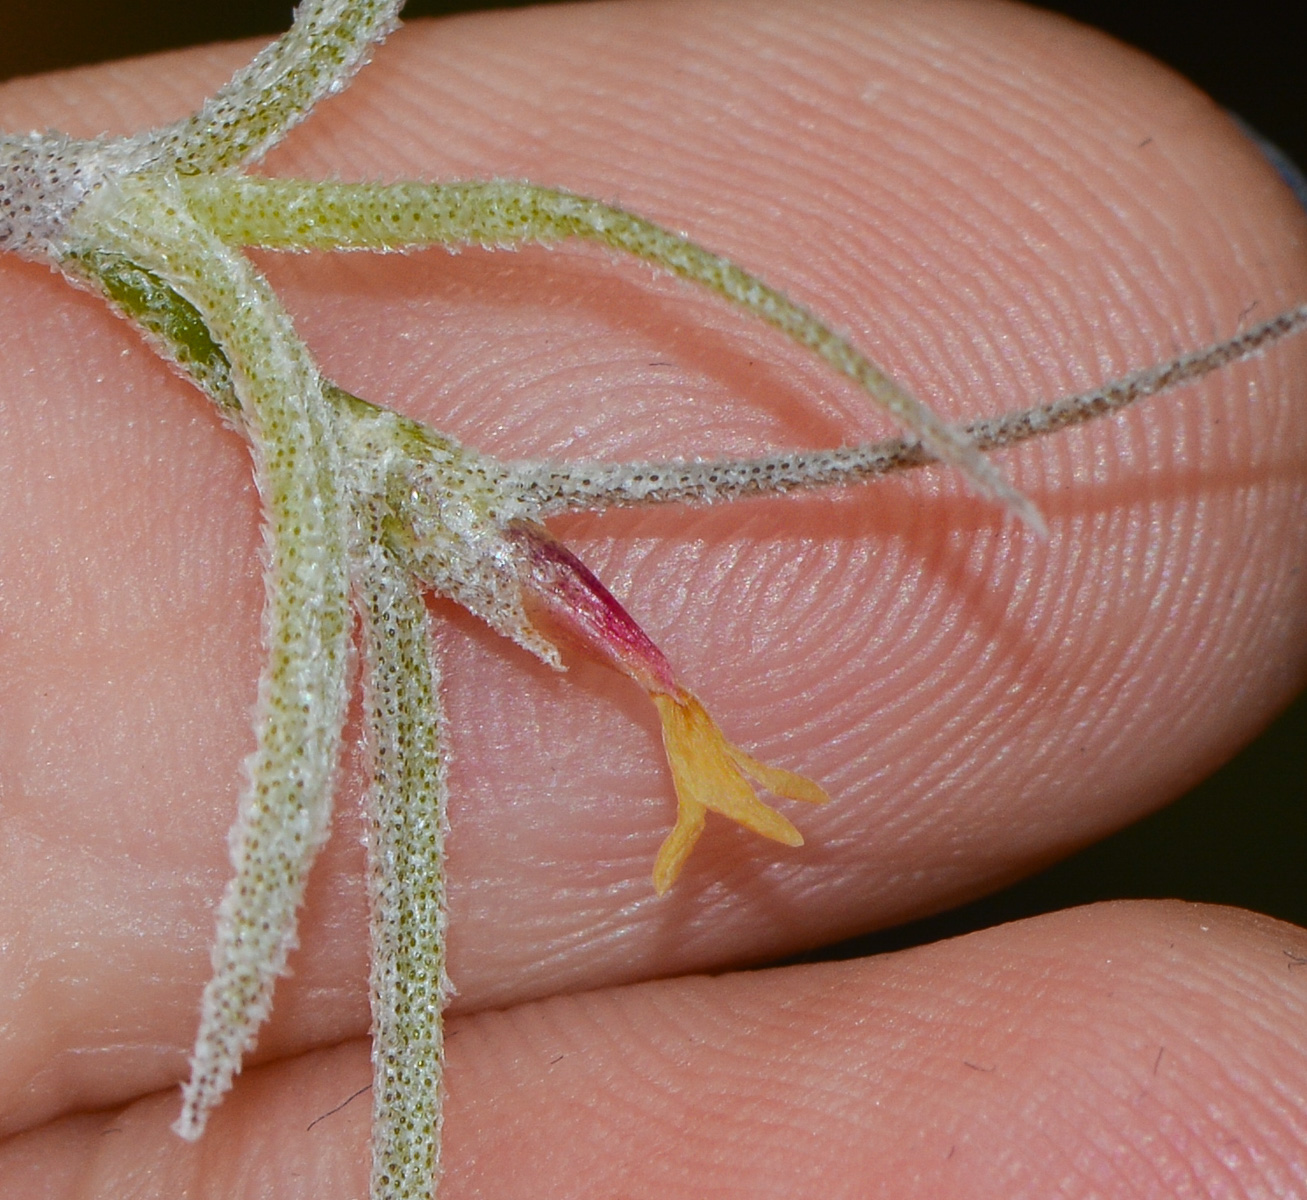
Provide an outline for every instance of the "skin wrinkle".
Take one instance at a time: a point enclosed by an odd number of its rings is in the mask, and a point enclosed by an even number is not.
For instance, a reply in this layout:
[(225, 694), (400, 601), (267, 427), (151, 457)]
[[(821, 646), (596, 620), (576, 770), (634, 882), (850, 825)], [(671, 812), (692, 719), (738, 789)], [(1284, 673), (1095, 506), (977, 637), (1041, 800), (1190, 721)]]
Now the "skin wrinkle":
[[(682, 1038), (682, 1027), (667, 1015), (721, 989), (729, 990), (738, 1026), (724, 1020), (716, 1031), (743, 1066), (731, 1094), (746, 1111), (751, 1098), (787, 1090), (813, 1106), (790, 1114), (791, 1125), (809, 1133), (751, 1163), (739, 1194), (772, 1194), (761, 1182), (775, 1169), (785, 1181), (802, 1176), (803, 1146), (810, 1138), (816, 1158), (831, 1144), (875, 1162), (882, 1178), (897, 1158), (918, 1160), (918, 1190), (894, 1194), (936, 1194), (947, 1178), (950, 1195), (1036, 1194), (1035, 1188), (996, 1189), (1008, 1146), (1027, 1146), (1023, 1176), (1041, 1159), (1038, 1131), (1070, 1130), (1086, 1110), (1062, 1109), (1087, 1072), (1116, 1069), (1119, 1081), (1098, 1094), (1102, 1116), (1062, 1161), (1087, 1183), (1110, 1164), (1124, 1126), (1137, 1112), (1140, 1082), (1149, 1081), (1157, 1043), (1169, 1046), (1175, 1077), (1183, 1081), (1187, 1046), (1203, 1047), (1194, 1025), (1178, 1032), (1156, 1022), (1184, 986), (1175, 972), (1199, 947), (1170, 953), (1171, 972), (1158, 971), (1154, 951), (1196, 927), (1191, 906), (1162, 906), (1137, 928), (1129, 923), (1144, 907), (1124, 905), (1039, 919), (1030, 929), (1038, 935), (1003, 973), (984, 949), (1000, 933), (974, 935), (955, 944), (975, 969), (944, 987), (929, 962), (945, 948), (928, 947), (856, 966), (857, 980), (827, 965), (763, 978), (682, 981), (637, 987), (629, 996), (666, 1001), (638, 1022), (640, 1049), (606, 1050), (604, 1037), (582, 1033), (623, 995), (546, 1002), (547, 1011), (578, 1022), (569, 1037), (592, 1049), (579, 1063), (585, 1079), (554, 1078), (553, 1086), (585, 1090), (592, 1074), (620, 1093), (657, 1097), (683, 1068), (658, 1046)], [(531, 1063), (556, 1050), (533, 1046), (533, 1007), (513, 1022), (520, 1042), (501, 1063), (518, 1088), (533, 1088)], [(1281, 977), (1265, 971), (1262, 986), (1249, 994), (1238, 970), (1211, 978), (1217, 993), (1237, 1011), (1239, 995), (1274, 1006), (1289, 998)], [(799, 1063), (786, 1058), (783, 1047), (801, 1039), (798, 1030), (751, 1022), (753, 1012), (774, 1013), (778, 1002), (806, 1030), (821, 1030), (819, 1054)], [(606, 1124), (611, 1172), (590, 1178), (593, 1185), (676, 1190), (676, 1179), (629, 1184), (622, 1136)], [(865, 1107), (870, 1098), (889, 1126), (868, 1144), (844, 1136), (838, 1114), (866, 1134)], [(1154, 1142), (1144, 1136), (1121, 1168), (1128, 1179), (1147, 1178)], [(976, 1126), (971, 1115), (977, 1095), (998, 1093), (1013, 1108)], [(950, 1136), (968, 1151), (957, 1175), (943, 1175)], [(1291, 1152), (1295, 1131), (1271, 1121), (1269, 1146)], [(1270, 959), (1276, 951), (1275, 925), (1262, 921), (1256, 937)], [(605, 1072), (605, 1054), (619, 1052), (626, 1067), (617, 1077)], [(479, 1035), (475, 1021), (458, 1053), (477, 1054)], [(928, 1123), (893, 1116), (897, 1111), (918, 1114), (923, 1104), (936, 1114)], [(1137, 942), (1112, 937), (1115, 921), (1139, 935)], [(698, 1114), (689, 1110), (678, 1118), (687, 1132), (699, 1126)], [(1136, 1053), (1137, 1030), (1147, 1031), (1150, 1055)], [(1081, 989), (1086, 968), (1101, 977), (1087, 995)], [(922, 1129), (929, 1130), (930, 1155), (918, 1157)], [(770, 1049), (777, 1057), (774, 1072), (758, 1069)], [(1123, 1013), (1134, 1026), (1126, 1038), (1115, 1024)], [(1164, 1134), (1166, 1107), (1154, 1111)], [(706, 1054), (712, 1054), (713, 1027), (708, 1025)], [(462, 1119), (485, 1129), (474, 1111)], [(564, 1129), (586, 1140), (579, 1123)]]

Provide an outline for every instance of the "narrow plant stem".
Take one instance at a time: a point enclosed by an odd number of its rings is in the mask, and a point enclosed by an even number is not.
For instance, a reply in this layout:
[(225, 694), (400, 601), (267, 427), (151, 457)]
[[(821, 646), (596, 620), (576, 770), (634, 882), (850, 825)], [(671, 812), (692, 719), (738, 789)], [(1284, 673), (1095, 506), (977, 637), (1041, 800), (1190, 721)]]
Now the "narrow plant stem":
[[(1064, 429), (1201, 377), (1307, 328), (1305, 305), (1226, 341), (1077, 396), (952, 427), (815, 315), (741, 267), (656, 224), (598, 200), (525, 183), (337, 184), (240, 176), (322, 99), (340, 90), (396, 22), (403, 0), (302, 0), (292, 26), (191, 117), (137, 137), (74, 140), (59, 134), (0, 135), (0, 250), (43, 263), (99, 290), (204, 391), (250, 442), (264, 512), (265, 650), (247, 787), (230, 838), (234, 874), (220, 904), (212, 963), (177, 1133), (196, 1139), (253, 1044), (296, 936), (296, 915), (315, 854), (326, 835), (346, 713), (350, 601), (361, 616), (365, 738), (371, 762), (369, 821), (374, 1079), (371, 1196), (376, 1200), (432, 1200), (439, 1171), (443, 1060), (441, 1011), (448, 996), (444, 851), (447, 796), (443, 719), (423, 588), (451, 598), (548, 663), (565, 640), (640, 683), (658, 710), (678, 804), (677, 820), (656, 861), (655, 888), (670, 887), (711, 811), (786, 845), (801, 844), (800, 830), (754, 795), (755, 783), (783, 798), (822, 803), (826, 792), (800, 775), (764, 764), (730, 741), (646, 634), (583, 563), (536, 522), (564, 509), (723, 499), (845, 484), (941, 460), (1040, 532), (1040, 516), (982, 452)], [(324, 379), (274, 293), (239, 248), (399, 250), (430, 245), (502, 247), (583, 239), (698, 284), (772, 326), (843, 374), (907, 429), (909, 437), (875, 445), (738, 460), (652, 464), (501, 463), (426, 426), (358, 399)]]
[[(672, 460), (634, 465), (596, 461), (568, 464), (527, 462), (513, 465), (527, 497), (534, 499), (542, 516), (577, 510), (662, 503), (706, 503), (846, 485), (938, 463), (939, 459), (916, 439), (890, 439), (880, 442), (819, 451), (791, 451), (744, 459)], [(962, 428), (981, 451), (1001, 449), (1113, 414), (1140, 401), (1191, 383), (1224, 367), (1258, 355), (1280, 341), (1307, 330), (1307, 304), (1278, 315), (1227, 340), (1131, 374), (1094, 389), (1048, 403), (970, 422)]]
[(857, 384), (871, 399), (916, 436), (941, 460), (962, 471), (979, 492), (1000, 502), (1024, 523), (1042, 534), (1045, 527), (1037, 511), (958, 429), (949, 425), (817, 317), (733, 262), (630, 212), (587, 197), (522, 183), (506, 182), (435, 184), (328, 184), (308, 181), (213, 176), (183, 180), (183, 189), (197, 217), (231, 244), (274, 249), (319, 250), (392, 250), (425, 245), (475, 245), (498, 247), (581, 238), (641, 259), (706, 288), (776, 328)]
[(190, 175), (253, 163), (301, 121), (324, 96), (340, 90), (383, 38), (398, 27), (398, 14), (404, 0), (303, 0), (293, 26), (255, 58), (191, 116), (148, 136), (159, 156), (180, 174)]
[(356, 594), (363, 621), (365, 735), (371, 766), (368, 851), (371, 906), (373, 1061), (372, 1195), (390, 1200), (427, 1200), (433, 1194), (439, 1167), (442, 1082), (442, 1011), (449, 991), (444, 959), (446, 921), (444, 855), (447, 788), (441, 744), (442, 719), (425, 605), (414, 581), (384, 550), (384, 515), (376, 514), (376, 526), (357, 553)]
[(138, 259), (183, 294), (238, 368), (234, 377), (245, 425), (255, 448), (255, 473), (265, 509), (267, 550), (266, 663), (260, 679), (255, 751), (247, 763), (251, 783), (241, 802), (231, 844), (234, 874), (220, 906), (211, 980), (204, 993), (192, 1067), (177, 1130), (187, 1139), (200, 1136), (209, 1111), (224, 1094), (271, 1006), (273, 986), (295, 941), (296, 915), (312, 860), (327, 834), (345, 708), (349, 617), (344, 515), (334, 429), (315, 367), (279, 303), (247, 261), (189, 218), (168, 181), (137, 179), (96, 197), (107, 212), (88, 204), (78, 215), (93, 228), (93, 245)]
[[(507, 465), (533, 518), (562, 512), (673, 503), (707, 503), (849, 485), (940, 462), (918, 439), (898, 438), (825, 450), (780, 452), (749, 458), (669, 460), (636, 463), (585, 461), (572, 463), (524, 461)], [(1255, 357), (1279, 342), (1307, 330), (1307, 303), (1279, 314), (1228, 339), (1084, 392), (968, 423), (963, 429), (980, 451), (1005, 448), (1116, 413), (1136, 403), (1191, 383), (1224, 367)], [(225, 355), (212, 339), (195, 309), (152, 273), (120, 255), (89, 255), (83, 266), (108, 296), (159, 343), (161, 351), (185, 369), (222, 409), (235, 413), (239, 408)], [(324, 399), (340, 414), (378, 413), (377, 407), (329, 383), (324, 385)], [(451, 440), (412, 421), (413, 427), (449, 446)]]

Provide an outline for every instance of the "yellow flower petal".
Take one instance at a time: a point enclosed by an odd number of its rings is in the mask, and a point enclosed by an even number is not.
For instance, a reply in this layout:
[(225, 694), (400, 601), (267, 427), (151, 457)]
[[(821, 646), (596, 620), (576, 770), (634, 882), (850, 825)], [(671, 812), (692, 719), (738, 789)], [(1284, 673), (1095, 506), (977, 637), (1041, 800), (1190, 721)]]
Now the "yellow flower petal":
[(774, 795), (807, 803), (822, 804), (829, 802), (830, 797), (819, 785), (799, 774), (761, 762), (732, 744), (727, 743), (727, 750), (733, 760), (742, 771)]
[(694, 802), (678, 798), (677, 822), (660, 847), (653, 871), (653, 884), (658, 895), (664, 895), (678, 877), (689, 855), (700, 836), (705, 825), (707, 808)]
[(660, 716), (665, 747), (678, 799), (678, 821), (659, 851), (654, 870), (654, 885), (660, 895), (673, 884), (703, 829), (708, 809), (722, 814), (758, 834), (790, 846), (802, 845), (802, 835), (786, 818), (757, 799), (746, 773), (776, 795), (812, 802), (824, 802), (828, 797), (817, 785), (797, 774), (761, 763), (730, 744), (696, 697), (681, 688), (676, 693), (650, 692)]

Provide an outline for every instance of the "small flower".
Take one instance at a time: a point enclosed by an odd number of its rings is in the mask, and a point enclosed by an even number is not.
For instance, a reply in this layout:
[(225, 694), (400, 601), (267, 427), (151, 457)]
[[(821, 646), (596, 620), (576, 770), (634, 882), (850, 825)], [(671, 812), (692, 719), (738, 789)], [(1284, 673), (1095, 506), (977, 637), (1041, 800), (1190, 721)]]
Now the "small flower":
[(650, 692), (662, 723), (663, 739), (678, 799), (677, 823), (658, 851), (653, 874), (655, 890), (664, 894), (675, 881), (703, 829), (707, 811), (712, 810), (769, 839), (794, 847), (803, 844), (803, 836), (786, 818), (760, 801), (754, 793), (750, 778), (777, 796), (812, 803), (825, 803), (830, 798), (821, 787), (801, 775), (760, 762), (729, 742), (695, 695), (680, 687), (674, 693)]
[(823, 804), (830, 798), (817, 784), (795, 773), (761, 763), (728, 741), (699, 700), (676, 680), (668, 660), (639, 625), (585, 565), (539, 525), (516, 524), (510, 533), (522, 556), (523, 606), (535, 626), (544, 625), (543, 636), (567, 642), (629, 676), (646, 690), (657, 709), (678, 803), (677, 822), (659, 850), (652, 877), (657, 893), (664, 894), (675, 881), (704, 828), (707, 812), (714, 811), (769, 839), (794, 847), (803, 844), (803, 837), (790, 821), (757, 798), (750, 779), (779, 797)]

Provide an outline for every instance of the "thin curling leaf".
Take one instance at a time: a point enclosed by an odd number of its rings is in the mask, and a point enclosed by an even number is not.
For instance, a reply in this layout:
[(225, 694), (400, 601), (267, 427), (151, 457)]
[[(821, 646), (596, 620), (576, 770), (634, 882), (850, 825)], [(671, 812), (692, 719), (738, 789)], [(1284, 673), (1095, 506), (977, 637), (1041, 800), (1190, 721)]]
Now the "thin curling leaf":
[[(179, 1133), (197, 1137), (268, 1013), (314, 854), (326, 832), (346, 707), (351, 604), (365, 616), (369, 738), (373, 765), (374, 1149), (373, 1200), (432, 1200), (440, 1140), (444, 926), (444, 769), (438, 737), (439, 706), (421, 589), (440, 591), (550, 663), (557, 655), (533, 618), (641, 683), (658, 709), (678, 799), (678, 818), (658, 857), (655, 886), (670, 887), (713, 811), (788, 845), (801, 842), (797, 829), (756, 796), (751, 781), (778, 796), (820, 803), (826, 794), (803, 777), (761, 763), (731, 744), (646, 634), (584, 566), (534, 523), (564, 509), (689, 500), (704, 502), (854, 481), (940, 459), (1039, 531), (1039, 516), (981, 453), (1089, 419), (1218, 369), (1307, 326), (1302, 306), (1220, 344), (1075, 397), (951, 428), (819, 317), (764, 280), (680, 235), (603, 201), (520, 182), (332, 184), (241, 175), (321, 98), (340, 90), (395, 21), (402, 0), (302, 0), (293, 27), (191, 118), (134, 138), (73, 140), (61, 134), (0, 135), (0, 250), (46, 264), (106, 297), (250, 439), (267, 520), (265, 665), (252, 780), (234, 837), (236, 872), (223, 907)], [(902, 424), (909, 437), (877, 446), (783, 453), (763, 460), (666, 464), (503, 464), (418, 423), (368, 404), (324, 379), (286, 313), (241, 247), (395, 249), (427, 244), (504, 246), (581, 239), (667, 270), (767, 322), (849, 379)]]
[(184, 176), (249, 164), (259, 159), (326, 96), (340, 90), (381, 40), (399, 26), (398, 14), (405, 0), (306, 0), (296, 11), (293, 27), (272, 43), (191, 116), (154, 133), (151, 139), (156, 155)]
[(502, 247), (530, 243), (554, 244), (569, 239), (591, 240), (619, 253), (631, 255), (707, 289), (777, 329), (856, 384), (877, 405), (923, 442), (929, 453), (961, 471), (978, 493), (997, 502), (1041, 539), (1047, 537), (1046, 525), (1033, 502), (1016, 489), (961, 429), (948, 423), (813, 313), (730, 260), (633, 213), (589, 197), (525, 183), (502, 181), (426, 184), (409, 182), (385, 186), (223, 176), (186, 179), (182, 186), (192, 208), (221, 237), (235, 244), (273, 249), (394, 250), (432, 245)]

